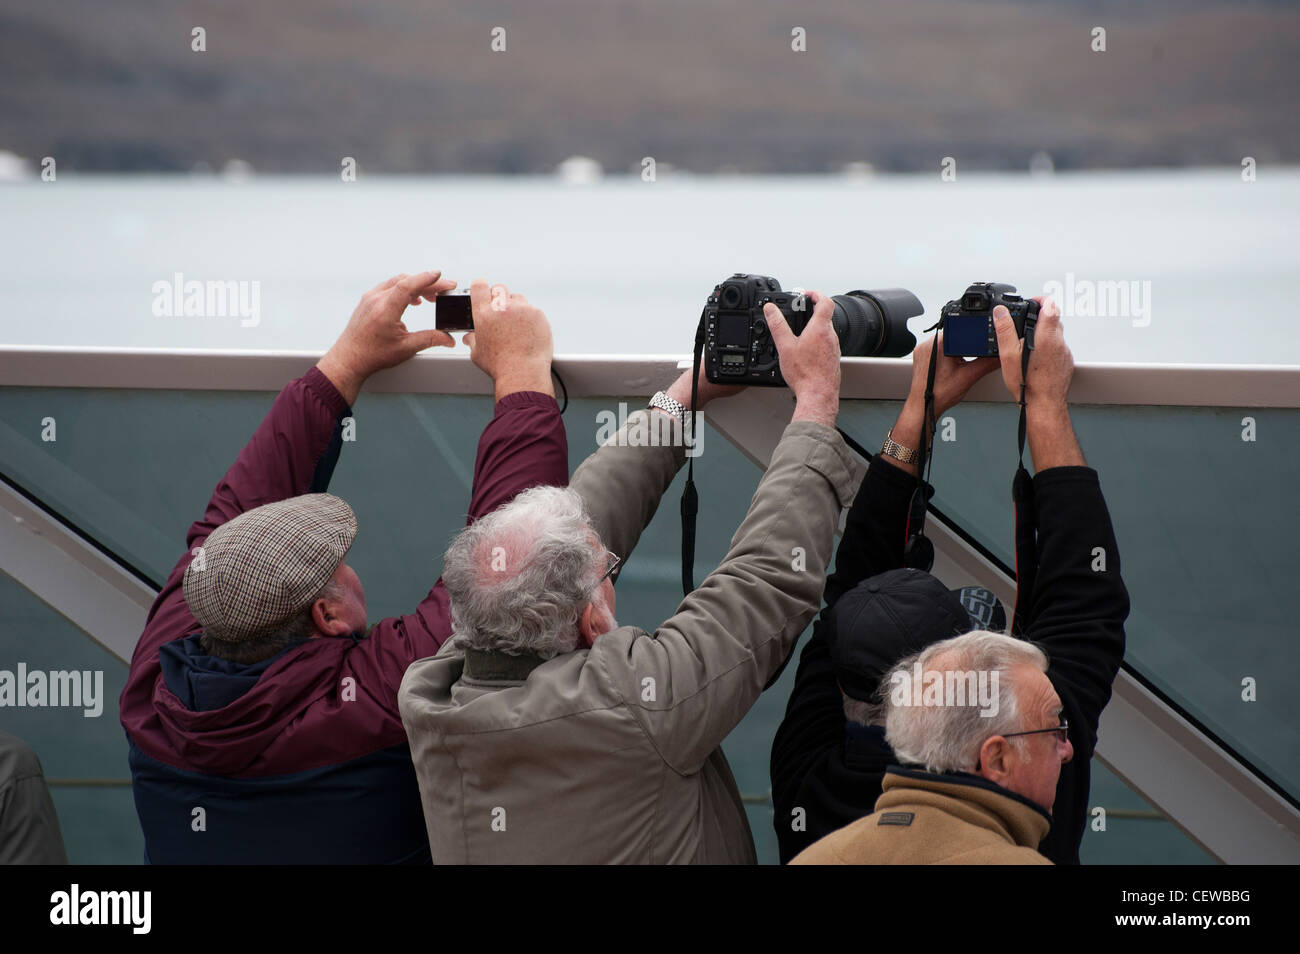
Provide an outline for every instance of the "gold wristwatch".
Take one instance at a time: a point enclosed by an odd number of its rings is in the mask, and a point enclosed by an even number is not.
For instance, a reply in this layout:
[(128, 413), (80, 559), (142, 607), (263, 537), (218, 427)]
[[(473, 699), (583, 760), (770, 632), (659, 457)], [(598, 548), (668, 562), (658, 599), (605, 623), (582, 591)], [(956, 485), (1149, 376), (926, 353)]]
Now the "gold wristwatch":
[(905, 447), (892, 440), (892, 427), (890, 427), (880, 452), (903, 463), (915, 465), (919, 459), (919, 454), (917, 450)]

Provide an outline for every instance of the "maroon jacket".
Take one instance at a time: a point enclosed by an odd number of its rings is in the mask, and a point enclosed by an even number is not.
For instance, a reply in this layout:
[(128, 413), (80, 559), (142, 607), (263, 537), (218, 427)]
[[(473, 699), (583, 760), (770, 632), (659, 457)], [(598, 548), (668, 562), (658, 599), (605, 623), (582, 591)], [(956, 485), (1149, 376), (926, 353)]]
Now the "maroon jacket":
[[(428, 860), (417, 786), (395, 697), (408, 664), (434, 654), (451, 633), (446, 590), (439, 580), (412, 614), (382, 620), (366, 635), (308, 639), (263, 663), (238, 665), (203, 654), (198, 641), (199, 627), (183, 597), (181, 582), (192, 552), (218, 526), (249, 508), (326, 488), (339, 452), (341, 423), (352, 411), (328, 379), (316, 367), (281, 391), (265, 420), (216, 488), (203, 518), (189, 528), (187, 547), (152, 606), (120, 700), (121, 719), (131, 745), (132, 781), (150, 860), (157, 862), (299, 862)], [(485, 515), (533, 485), (567, 483), (567, 440), (555, 400), (547, 395), (521, 391), (500, 400), (478, 446), (469, 518)], [(195, 821), (195, 807), (204, 808), (202, 827)]]

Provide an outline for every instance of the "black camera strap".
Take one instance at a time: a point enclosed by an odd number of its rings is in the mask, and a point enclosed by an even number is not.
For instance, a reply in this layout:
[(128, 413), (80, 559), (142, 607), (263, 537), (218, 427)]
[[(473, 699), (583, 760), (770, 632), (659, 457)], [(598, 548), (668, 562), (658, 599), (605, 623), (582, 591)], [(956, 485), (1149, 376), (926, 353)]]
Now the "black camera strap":
[[(688, 411), (690, 422), (687, 450), (688, 472), (680, 506), (682, 522), (682, 581), (684, 595), (688, 595), (694, 590), (693, 573), (698, 505), (698, 496), (693, 480), (693, 469), (694, 451), (698, 422), (698, 382), (702, 360), (702, 354), (706, 331), (707, 306), (701, 313), (694, 345), (691, 388), (691, 403)], [(683, 433), (683, 441), (687, 442), (687, 433)]]
[[(933, 544), (924, 536), (924, 527), (929, 506), (925, 490), (929, 477), (932, 460), (933, 444), (931, 438), (935, 428), (934, 395), (934, 385), (937, 368), (937, 357), (940, 339), (936, 336), (930, 355), (924, 399), (923, 422), (918, 450), (917, 484), (909, 505), (903, 561), (905, 567), (929, 572), (933, 566), (934, 556)], [(928, 333), (942, 328), (944, 323), (942, 319), (923, 333)]]
[[(1025, 336), (1021, 354), (1021, 377), (1018, 434), (1018, 466), (1013, 482), (1012, 493), (1015, 510), (1015, 545), (1017, 592), (1013, 622), (1013, 635), (1023, 636), (1029, 625), (1030, 607), (1038, 566), (1034, 501), (1032, 478), (1023, 462), (1027, 433), (1026, 404), (1026, 387), (1029, 358), (1033, 345), (1032, 333)], [(924, 400), (923, 424), (918, 451), (917, 485), (909, 505), (903, 566), (929, 572), (933, 567), (934, 553), (933, 545), (923, 533), (928, 509), (925, 488), (929, 481), (933, 456), (933, 436), (936, 426), (934, 407), (934, 386), (940, 337), (936, 337), (930, 356)], [(924, 333), (943, 329), (943, 318)]]
[(1027, 433), (1026, 406), (1026, 387), (1029, 356), (1033, 349), (1032, 335), (1026, 335), (1021, 351), (1021, 371), (1022, 379), (1020, 387), (1018, 436), (1018, 465), (1012, 488), (1015, 513), (1015, 546), (1017, 589), (1012, 634), (1021, 637), (1028, 630), (1030, 607), (1038, 565), (1036, 538), (1036, 522), (1032, 479), (1023, 462)]

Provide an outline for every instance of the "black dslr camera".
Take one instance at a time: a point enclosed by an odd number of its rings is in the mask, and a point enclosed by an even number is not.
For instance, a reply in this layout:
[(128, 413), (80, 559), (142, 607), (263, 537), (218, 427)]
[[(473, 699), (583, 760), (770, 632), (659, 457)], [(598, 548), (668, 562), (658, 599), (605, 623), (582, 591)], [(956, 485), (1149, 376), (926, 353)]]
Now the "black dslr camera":
[[(704, 362), (708, 381), (722, 384), (785, 386), (779, 367), (778, 354), (763, 314), (764, 304), (771, 302), (780, 309), (794, 335), (800, 334), (811, 317), (814, 303), (805, 293), (783, 291), (778, 281), (766, 276), (737, 273), (715, 287), (705, 306)], [(921, 314), (924, 308), (914, 294), (902, 288), (874, 290), (857, 290), (833, 297), (832, 324), (838, 336), (842, 355), (899, 357), (909, 354), (915, 346), (915, 339), (905, 326), (908, 318)]]
[(951, 301), (944, 306), (941, 313), (944, 354), (948, 356), (975, 357), (995, 356), (999, 353), (992, 313), (996, 306), (1003, 305), (1008, 309), (1019, 337), (1025, 339), (1029, 348), (1033, 348), (1033, 332), (1040, 309), (1039, 302), (1024, 299), (1015, 294), (1015, 286), (1005, 283), (974, 283), (969, 286), (959, 300)]

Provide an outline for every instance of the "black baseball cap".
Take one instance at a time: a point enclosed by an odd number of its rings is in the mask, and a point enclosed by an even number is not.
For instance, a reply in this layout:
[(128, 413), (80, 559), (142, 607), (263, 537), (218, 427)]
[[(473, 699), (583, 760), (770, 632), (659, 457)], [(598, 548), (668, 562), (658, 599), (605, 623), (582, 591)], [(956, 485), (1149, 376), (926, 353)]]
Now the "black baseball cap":
[(864, 701), (877, 701), (875, 695), (883, 675), (899, 661), (935, 642), (978, 629), (1006, 631), (1006, 613), (999, 599), (985, 587), (972, 586), (951, 590), (930, 573), (917, 569), (905, 568), (885, 572), (865, 580), (839, 598), (829, 617), (826, 634), (830, 654), (841, 689), (852, 698)]

